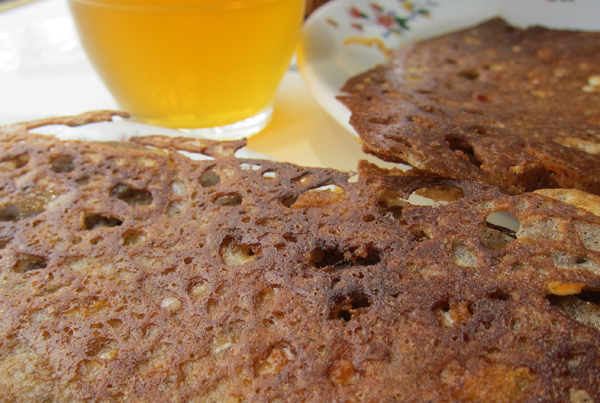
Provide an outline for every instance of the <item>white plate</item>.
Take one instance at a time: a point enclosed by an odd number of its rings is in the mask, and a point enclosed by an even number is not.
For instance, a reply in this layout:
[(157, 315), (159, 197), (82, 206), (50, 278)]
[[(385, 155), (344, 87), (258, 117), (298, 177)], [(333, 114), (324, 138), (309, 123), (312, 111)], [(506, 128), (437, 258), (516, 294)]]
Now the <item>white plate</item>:
[[(108, 141), (126, 141), (132, 137), (150, 135), (164, 135), (174, 137), (190, 137), (184, 133), (177, 130), (163, 127), (122, 120), (118, 117), (114, 117), (115, 121), (94, 123), (73, 127), (62, 125), (52, 125), (42, 126), (29, 131), (33, 133), (48, 135), (52, 135), (62, 140)], [(243, 148), (234, 153), (236, 157), (241, 158), (274, 160), (265, 155)], [(181, 153), (194, 160), (213, 159), (210, 157), (202, 154), (179, 151)]]
[(379, 38), (389, 49), (400, 47), (404, 43), (417, 39), (423, 39), (475, 25), (480, 22), (498, 16), (519, 27), (541, 25), (552, 28), (587, 30), (600, 30), (600, 0), (384, 0), (334, 0), (327, 3), (312, 14), (305, 24), (301, 37), (298, 52), (298, 65), (307, 86), (320, 105), (336, 120), (356, 136), (355, 130), (348, 124), (350, 113), (335, 97), (341, 94), (339, 90), (349, 78), (386, 61), (385, 57), (377, 48), (355, 43), (344, 44), (348, 38)]

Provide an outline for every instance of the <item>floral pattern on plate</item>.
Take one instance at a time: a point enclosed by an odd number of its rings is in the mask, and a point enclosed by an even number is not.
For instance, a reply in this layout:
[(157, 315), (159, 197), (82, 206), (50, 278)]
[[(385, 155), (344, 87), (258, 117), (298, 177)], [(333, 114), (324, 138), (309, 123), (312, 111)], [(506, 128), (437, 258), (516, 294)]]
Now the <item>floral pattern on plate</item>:
[(369, 4), (369, 8), (366, 9), (355, 6), (348, 8), (348, 12), (352, 19), (351, 27), (363, 33), (365, 24), (376, 25), (382, 27), (384, 31), (382, 36), (386, 37), (392, 34), (402, 35), (403, 32), (410, 30), (410, 21), (420, 17), (424, 17), (429, 18), (431, 14), (431, 8), (437, 4), (432, 1), (416, 2), (405, 0), (398, 0), (402, 6), (403, 14), (396, 10), (392, 10), (374, 2)]

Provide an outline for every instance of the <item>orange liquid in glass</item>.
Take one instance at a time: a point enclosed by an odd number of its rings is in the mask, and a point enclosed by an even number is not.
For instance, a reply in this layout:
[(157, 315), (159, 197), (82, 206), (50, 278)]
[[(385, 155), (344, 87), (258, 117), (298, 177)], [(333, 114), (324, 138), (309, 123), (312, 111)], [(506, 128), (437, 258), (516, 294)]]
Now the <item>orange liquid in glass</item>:
[(199, 128), (225, 125), (256, 115), (272, 103), (277, 87), (287, 68), (297, 40), (304, 13), (305, 0), (70, 0), (70, 5), (84, 47), (91, 61), (120, 106), (139, 120), (162, 126), (182, 128)]

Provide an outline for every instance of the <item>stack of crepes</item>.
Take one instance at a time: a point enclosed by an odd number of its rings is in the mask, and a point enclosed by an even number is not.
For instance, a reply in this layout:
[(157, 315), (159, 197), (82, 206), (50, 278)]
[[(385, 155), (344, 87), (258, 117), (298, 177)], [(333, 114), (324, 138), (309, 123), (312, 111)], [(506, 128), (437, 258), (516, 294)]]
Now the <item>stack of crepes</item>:
[(390, 62), (349, 80), (342, 90), (348, 94), (339, 98), (352, 112), (351, 123), (363, 141), (365, 150), (387, 161), (403, 162), (412, 166), (411, 174), (471, 180), (494, 185), (510, 195), (546, 188), (577, 189), (600, 195), (600, 32), (565, 31), (536, 27), (520, 29), (511, 26), (501, 19), (494, 19), (475, 27), (419, 42), (394, 51)]
[[(600, 221), (597, 197), (571, 189), (507, 195), (494, 186), (457, 179), (407, 176), (381, 176), (367, 166), (354, 181), (351, 173), (268, 161), (237, 159), (233, 153), (245, 142), (222, 143), (185, 138), (149, 136), (122, 143), (63, 142), (53, 137), (33, 134), (28, 130), (47, 124), (78, 125), (111, 118), (109, 111), (0, 127), (0, 388), (4, 402), (85, 401), (185, 402), (384, 401), (457, 401), (480, 402), (552, 401), (586, 402), (599, 400), (600, 358)], [(519, 221), (518, 230), (490, 223), (489, 216), (501, 211)], [(214, 158), (207, 161), (192, 161), (178, 151), (201, 153)], [(412, 194), (431, 197), (435, 205), (410, 203)]]

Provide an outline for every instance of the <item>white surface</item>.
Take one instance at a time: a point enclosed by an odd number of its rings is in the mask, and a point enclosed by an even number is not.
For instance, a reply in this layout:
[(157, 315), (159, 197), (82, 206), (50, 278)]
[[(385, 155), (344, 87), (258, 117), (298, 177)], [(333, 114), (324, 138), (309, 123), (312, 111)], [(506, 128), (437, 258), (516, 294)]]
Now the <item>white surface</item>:
[[(149, 135), (164, 135), (174, 137), (182, 136), (181, 132), (177, 130), (146, 124), (121, 120), (117, 117), (113, 122), (104, 122), (92, 123), (85, 125), (73, 127), (62, 125), (52, 125), (42, 126), (29, 131), (33, 133), (48, 135), (52, 135), (62, 140), (77, 140), (96, 141), (100, 142), (105, 141), (127, 141), (130, 137)], [(240, 158), (265, 159), (270, 159), (269, 157), (244, 148), (236, 152), (236, 156)], [(213, 159), (210, 157), (202, 154), (178, 151), (194, 160)]]
[(65, 0), (40, 0), (0, 13), (0, 124), (9, 123), (31, 118), (75, 114), (96, 109), (117, 109), (116, 103), (89, 63), (79, 43)]
[[(405, 6), (408, 2), (397, 0), (380, 0), (375, 3), (371, 0), (332, 0), (312, 14), (303, 29), (298, 51), (298, 66), (310, 91), (325, 110), (344, 127), (355, 135), (355, 131), (348, 123), (351, 114), (335, 97), (341, 94), (339, 90), (349, 78), (386, 61), (380, 50), (360, 44), (343, 44), (347, 38), (377, 38), (383, 41), (388, 49), (398, 48), (404, 43), (417, 39), (423, 39), (470, 26), (499, 15), (516, 26), (542, 25), (547, 27), (586, 30), (600, 30), (600, 0), (549, 1), (545, 0), (430, 0), (417, 0), (410, 2), (414, 8), (422, 8), (430, 11), (430, 17), (412, 13)], [(376, 22), (376, 15), (384, 16), (389, 14), (408, 19), (409, 30), (404, 30), (399, 34), (391, 32)], [(361, 11), (366, 17), (351, 16), (350, 11), (353, 7)], [(374, 3), (384, 10), (378, 13), (372, 8)], [(362, 31), (358, 30), (352, 23), (361, 24)]]

